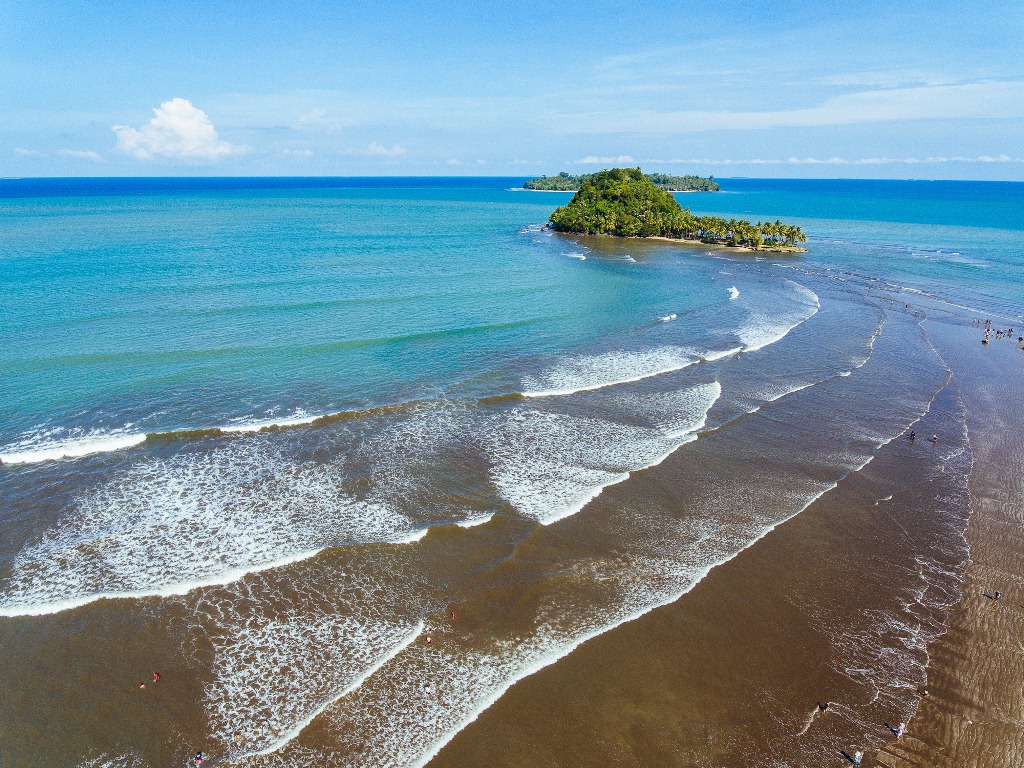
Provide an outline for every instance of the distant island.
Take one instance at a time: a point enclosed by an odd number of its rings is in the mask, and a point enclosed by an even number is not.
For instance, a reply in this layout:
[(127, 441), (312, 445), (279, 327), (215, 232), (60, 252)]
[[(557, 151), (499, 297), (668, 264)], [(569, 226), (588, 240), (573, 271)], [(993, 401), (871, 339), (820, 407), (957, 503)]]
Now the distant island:
[[(715, 192), (720, 191), (720, 187), (713, 176), (706, 178), (692, 175), (678, 176), (673, 176), (665, 174), (653, 173), (643, 175), (659, 188), (667, 191), (688, 192)], [(525, 189), (544, 191), (578, 191), (584, 182), (592, 178), (595, 174), (573, 175), (563, 172), (555, 176), (544, 176), (523, 183)]]
[(594, 235), (608, 235), (620, 237), (653, 237), (738, 247), (746, 249), (791, 252), (804, 252), (798, 244), (808, 240), (799, 226), (785, 224), (780, 221), (752, 223), (748, 221), (710, 216), (698, 216), (681, 207), (671, 193), (658, 186), (638, 168), (630, 169), (617, 168), (598, 172), (586, 178), (570, 202), (565, 206), (557, 208), (550, 216), (550, 227), (556, 231)]

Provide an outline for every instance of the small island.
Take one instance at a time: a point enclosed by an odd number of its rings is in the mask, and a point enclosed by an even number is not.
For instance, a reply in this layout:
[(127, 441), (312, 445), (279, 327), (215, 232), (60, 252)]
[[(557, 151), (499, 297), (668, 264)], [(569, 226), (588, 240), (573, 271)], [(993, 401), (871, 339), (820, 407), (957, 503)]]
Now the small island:
[(616, 168), (595, 173), (582, 182), (579, 189), (568, 204), (555, 210), (550, 217), (550, 228), (560, 232), (623, 237), (649, 237), (696, 242), (760, 251), (805, 252), (798, 244), (808, 240), (799, 226), (785, 224), (781, 221), (752, 223), (748, 221), (710, 216), (699, 216), (682, 207), (670, 192), (657, 186), (639, 168), (631, 169)]
[[(672, 192), (715, 192), (720, 191), (720, 187), (712, 175), (707, 178), (691, 175), (677, 176), (655, 173), (643, 175), (658, 188)], [(563, 172), (555, 176), (544, 176), (524, 182), (524, 188), (537, 191), (553, 191), (574, 192), (578, 191), (583, 183), (592, 178), (595, 174), (573, 175)]]

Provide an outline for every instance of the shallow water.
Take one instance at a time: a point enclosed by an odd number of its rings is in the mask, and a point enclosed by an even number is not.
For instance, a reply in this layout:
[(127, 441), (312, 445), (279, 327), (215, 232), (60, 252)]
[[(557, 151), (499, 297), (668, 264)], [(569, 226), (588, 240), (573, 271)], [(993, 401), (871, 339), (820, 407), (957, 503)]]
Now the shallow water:
[[(180, 765), (199, 748), (234, 764), (421, 765), (508, 689), (593, 638), (687, 594), (709, 572), (859, 474), (948, 392), (949, 371), (919, 323), (923, 315), (970, 317), (963, 305), (1020, 317), (1021, 294), (973, 262), (1009, 269), (1023, 259), (1016, 231), (992, 229), (986, 206), (1024, 207), (1018, 187), (948, 187), (936, 198), (896, 185), (908, 204), (894, 207), (889, 186), (737, 181), (731, 195), (686, 195), (692, 208), (798, 218), (814, 236), (807, 257), (765, 258), (673, 244), (563, 238), (538, 229), (558, 197), (509, 191), (515, 180), (320, 183), (110, 180), (5, 184), (1, 380), (7, 394), (0, 430), (0, 617), (1, 756), (24, 765)], [(857, 679), (865, 647), (884, 657), (895, 692), (916, 685), (921, 651), (947, 603), (963, 553), (914, 541), (902, 552), (921, 568), (890, 573), (929, 615), (927, 631), (905, 632), (892, 605), (892, 633), (843, 646), (841, 664)], [(958, 498), (926, 528), (936, 536), (963, 529), (966, 502)], [(962, 439), (943, 444), (951, 477), (966, 476)], [(893, 257), (927, 244), (960, 259)], [(956, 203), (969, 212), (954, 229), (935, 219)], [(804, 620), (829, 622), (809, 603)], [(161, 681), (138, 687), (158, 667)]]

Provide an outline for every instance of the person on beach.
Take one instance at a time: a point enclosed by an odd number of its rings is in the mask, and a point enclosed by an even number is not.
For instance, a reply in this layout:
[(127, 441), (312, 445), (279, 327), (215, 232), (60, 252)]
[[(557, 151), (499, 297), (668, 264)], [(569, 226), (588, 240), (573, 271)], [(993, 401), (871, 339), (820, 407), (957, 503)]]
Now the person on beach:
[(896, 735), (897, 739), (901, 739), (905, 733), (906, 729), (906, 723), (901, 722), (898, 727), (896, 731)]
[(198, 765), (204, 762), (203, 752), (199, 751), (196, 755), (194, 759), (195, 764)]
[(916, 433), (912, 429), (909, 435), (909, 440), (910, 442), (914, 442), (916, 438)]
[(154, 683), (158, 682), (161, 678), (161, 674), (155, 671), (151, 674), (153, 674), (153, 681)]
[(860, 765), (864, 754), (862, 750), (858, 750), (854, 753), (853, 760), (853, 764), (858, 766)]
[(823, 715), (827, 713), (829, 706), (828, 702), (823, 703), (819, 702), (817, 704), (819, 713)]
[(996, 601), (999, 601), (1001, 596), (1001, 592), (997, 590), (998, 591), (995, 591), (993, 599)]
[(937, 434), (933, 434), (933, 435), (930, 440), (932, 443), (936, 443), (940, 440)]

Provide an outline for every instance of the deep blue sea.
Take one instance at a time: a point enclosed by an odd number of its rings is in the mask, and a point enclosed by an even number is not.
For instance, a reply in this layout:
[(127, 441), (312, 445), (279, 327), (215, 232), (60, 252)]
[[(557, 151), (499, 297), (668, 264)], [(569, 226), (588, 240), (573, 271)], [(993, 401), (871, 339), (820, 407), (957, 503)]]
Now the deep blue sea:
[[(513, 684), (563, 657), (585, 641), (684, 596), (709, 573), (855, 475), (923, 418), (946, 419), (943, 443), (913, 448), (951, 484), (969, 472), (965, 418), (949, 385), (952, 373), (929, 334), (940, 325), (980, 337), (984, 318), (1000, 329), (1024, 326), (1024, 183), (721, 179), (722, 192), (677, 195), (694, 212), (800, 224), (809, 237), (806, 254), (748, 253), (705, 245), (558, 236), (542, 226), (570, 194), (523, 191), (522, 178), (0, 179), (0, 724), (0, 763), (76, 768), (185, 766), (197, 749), (235, 766), (422, 766)], [(867, 740), (878, 717), (909, 718), (926, 648), (956, 587), (966, 506), (951, 490), (934, 515), (906, 528), (878, 608), (853, 604), (833, 620), (810, 604), (801, 623), (835, 644), (828, 665), (858, 688), (841, 721)], [(821, 764), (837, 755), (824, 730), (792, 744), (794, 764)], [(158, 667), (167, 673), (149, 705), (141, 707), (136, 678)], [(939, 392), (952, 404), (929, 417)], [(751, 690), (750, 700), (773, 701), (771, 691)]]

